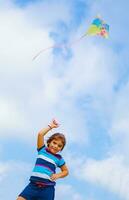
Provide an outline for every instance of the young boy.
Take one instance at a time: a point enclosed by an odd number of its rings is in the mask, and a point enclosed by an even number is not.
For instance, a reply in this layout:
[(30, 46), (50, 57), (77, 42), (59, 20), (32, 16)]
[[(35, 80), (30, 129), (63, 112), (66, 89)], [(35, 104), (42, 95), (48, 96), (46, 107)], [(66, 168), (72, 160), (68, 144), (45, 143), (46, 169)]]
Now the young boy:
[[(17, 200), (54, 200), (55, 193), (55, 189), (54, 187), (56, 183), (55, 181), (60, 178), (62, 178), (68, 175), (68, 169), (63, 158), (62, 157), (58, 152), (62, 151), (66, 143), (66, 140), (64, 135), (59, 133), (56, 133), (51, 136), (47, 141), (47, 146), (45, 146), (44, 141), (44, 137), (51, 129), (59, 127), (59, 125), (54, 119), (47, 127), (42, 129), (38, 134), (37, 145), (38, 154), (37, 158), (32, 174), (30, 178), (30, 182), (17, 198)], [(56, 172), (56, 168), (59, 167), (61, 172), (57, 173)]]

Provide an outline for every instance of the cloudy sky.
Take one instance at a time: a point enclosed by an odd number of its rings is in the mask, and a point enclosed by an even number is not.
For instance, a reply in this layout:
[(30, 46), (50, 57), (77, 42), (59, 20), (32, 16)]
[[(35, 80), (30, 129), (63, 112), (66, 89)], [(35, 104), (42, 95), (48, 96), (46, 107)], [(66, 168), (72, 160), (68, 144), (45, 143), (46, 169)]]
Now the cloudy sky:
[[(61, 125), (58, 131), (62, 132), (66, 135), (67, 141), (67, 145), (62, 153), (69, 167), (70, 175), (66, 178), (57, 181), (56, 192), (56, 200), (129, 200), (129, 194), (128, 190), (129, 180), (129, 77), (129, 66), (128, 62), (129, 42), (128, 36), (129, 30), (129, 16), (128, 11), (129, 5), (129, 1), (125, 0), (111, 1), (113, 0), (5, 0), (0, 0), (0, 199), (5, 200), (16, 199), (17, 196), (27, 184), (37, 155), (36, 148), (36, 140), (38, 130), (47, 125), (53, 117), (59, 120)], [(103, 18), (110, 26), (110, 36), (108, 40), (102, 38), (98, 36), (94, 37), (86, 37), (82, 40), (74, 45), (63, 48), (50, 49), (41, 54), (33, 62), (33, 58), (40, 50), (53, 45), (62, 43), (67, 44), (77, 39), (84, 34), (92, 20), (97, 14), (101, 14)]]

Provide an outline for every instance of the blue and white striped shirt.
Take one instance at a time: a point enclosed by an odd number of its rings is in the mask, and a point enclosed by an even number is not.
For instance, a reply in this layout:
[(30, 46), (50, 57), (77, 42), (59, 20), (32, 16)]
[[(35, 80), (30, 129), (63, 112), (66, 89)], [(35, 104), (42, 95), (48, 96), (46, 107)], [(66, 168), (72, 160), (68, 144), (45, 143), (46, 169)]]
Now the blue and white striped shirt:
[(41, 182), (45, 184), (46, 185), (55, 185), (55, 181), (51, 181), (50, 177), (51, 177), (52, 174), (56, 173), (56, 168), (59, 167), (63, 166), (65, 163), (65, 162), (61, 155), (57, 154), (53, 154), (47, 150), (49, 149), (44, 145), (42, 148), (38, 149), (38, 154), (36, 162), (30, 178), (30, 181), (37, 182)]

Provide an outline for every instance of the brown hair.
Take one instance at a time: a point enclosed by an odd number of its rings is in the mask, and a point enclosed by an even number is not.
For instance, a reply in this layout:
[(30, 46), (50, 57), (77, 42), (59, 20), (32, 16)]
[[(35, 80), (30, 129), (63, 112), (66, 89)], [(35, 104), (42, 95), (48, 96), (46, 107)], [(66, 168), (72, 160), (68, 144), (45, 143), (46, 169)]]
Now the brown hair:
[(63, 146), (61, 150), (63, 150), (64, 147), (66, 143), (66, 139), (64, 135), (61, 133), (56, 133), (49, 137), (48, 141), (47, 139), (47, 144), (49, 147), (49, 143), (53, 140), (55, 139), (56, 140), (60, 139), (63, 144)]

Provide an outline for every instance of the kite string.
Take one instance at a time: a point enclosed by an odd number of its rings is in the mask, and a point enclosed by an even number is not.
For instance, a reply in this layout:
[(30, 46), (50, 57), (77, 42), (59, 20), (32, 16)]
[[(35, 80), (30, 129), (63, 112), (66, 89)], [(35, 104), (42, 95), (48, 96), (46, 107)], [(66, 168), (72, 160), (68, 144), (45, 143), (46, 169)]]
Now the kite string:
[(48, 50), (52, 48), (54, 48), (54, 46), (49, 46), (51, 47), (48, 47), (39, 51), (33, 58), (34, 61), (43, 51), (44, 51)]
[(68, 44), (69, 47), (75, 44), (88, 35), (86, 34), (82, 35), (79, 39), (77, 39)]
[(66, 47), (70, 47), (81, 40), (82, 39), (87, 36), (87, 34), (83, 34), (85, 35), (82, 35), (79, 39), (75, 40), (68, 44), (59, 44), (51, 46), (50, 46), (39, 51), (33, 58), (34, 61), (39, 55), (45, 51), (46, 51), (53, 48), (57, 48)]

